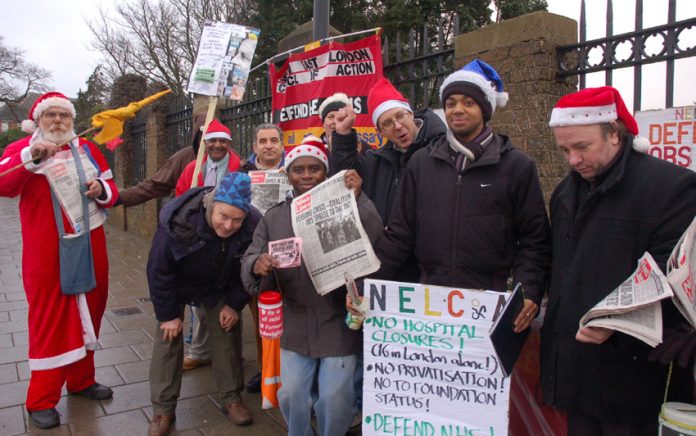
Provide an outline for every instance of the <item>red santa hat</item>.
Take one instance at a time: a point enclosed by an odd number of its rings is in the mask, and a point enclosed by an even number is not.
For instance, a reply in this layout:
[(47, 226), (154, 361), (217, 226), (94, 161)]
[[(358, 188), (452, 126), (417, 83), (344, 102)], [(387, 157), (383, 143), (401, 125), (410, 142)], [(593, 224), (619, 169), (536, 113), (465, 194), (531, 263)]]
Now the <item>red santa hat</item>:
[(285, 158), (285, 162), (284, 167), (287, 172), (293, 161), (300, 157), (313, 157), (321, 161), (328, 171), (328, 157), (325, 145), (321, 139), (311, 134), (304, 137), (301, 144), (294, 147), (288, 152)]
[(47, 92), (39, 97), (33, 104), (28, 113), (28, 119), (22, 120), (21, 127), (24, 132), (33, 133), (36, 129), (37, 125), (37, 121), (45, 110), (51, 107), (58, 107), (69, 111), (75, 119), (76, 113), (73, 103), (63, 94), (58, 92)]
[(564, 96), (559, 99), (552, 111), (549, 126), (554, 127), (590, 125), (607, 123), (617, 120), (621, 120), (629, 133), (635, 136), (633, 143), (633, 147), (636, 151), (647, 152), (649, 144), (646, 138), (638, 137), (638, 126), (635, 119), (627, 108), (618, 90), (609, 86), (594, 88), (587, 88)]
[(368, 96), (368, 110), (372, 118), (373, 124), (377, 127), (379, 117), (385, 112), (394, 108), (402, 108), (412, 113), (413, 111), (409, 103), (397, 89), (392, 84), (389, 80), (383, 77), (370, 89)]
[(231, 132), (229, 128), (224, 125), (219, 121), (217, 119), (213, 119), (208, 126), (205, 133), (203, 137), (204, 140), (208, 140), (218, 138), (222, 138), (232, 141)]

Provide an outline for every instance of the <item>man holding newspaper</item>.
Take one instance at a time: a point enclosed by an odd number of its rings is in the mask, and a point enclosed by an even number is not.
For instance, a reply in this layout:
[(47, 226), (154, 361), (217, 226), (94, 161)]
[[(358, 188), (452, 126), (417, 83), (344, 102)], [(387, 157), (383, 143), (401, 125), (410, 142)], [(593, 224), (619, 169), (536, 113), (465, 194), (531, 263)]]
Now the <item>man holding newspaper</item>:
[[(585, 89), (561, 98), (553, 109), (550, 121), (558, 146), (571, 167), (571, 172), (555, 190), (550, 203), (553, 259), (548, 305), (542, 330), (541, 378), (545, 402), (568, 412), (568, 434), (657, 434), (657, 417), (666, 387), (667, 367), (648, 361), (650, 347), (632, 336), (602, 327), (579, 327), (580, 319), (632, 274), (643, 254), (649, 252), (663, 271), (673, 247), (696, 213), (696, 173), (637, 152), (645, 140), (635, 139), (639, 129), (617, 90), (610, 87)], [(681, 373), (675, 370), (669, 393), (678, 397), (680, 390), (690, 391), (691, 384), (680, 380)], [(671, 302), (663, 303), (663, 318), (666, 326), (679, 321), (679, 315)]]
[[(279, 406), (287, 423), (289, 436), (312, 435), (311, 422), (312, 408), (316, 415), (319, 435), (344, 435), (353, 418), (355, 400), (353, 378), (358, 354), (361, 348), (361, 331), (349, 329), (345, 322), (346, 317), (344, 280), (342, 272), (338, 284), (332, 283), (333, 273), (340, 268), (320, 267), (324, 261), (337, 264), (361, 262), (366, 258), (377, 270), (378, 262), (369, 260), (370, 255), (351, 257), (352, 247), (359, 245), (360, 252), (366, 251), (362, 241), (375, 241), (383, 232), (383, 225), (373, 204), (361, 191), (362, 180), (355, 170), (350, 170), (327, 181), (328, 159), (323, 142), (318, 137), (308, 136), (286, 155), (285, 166), (292, 189), (292, 198), (269, 209), (254, 233), (254, 239), (242, 260), (242, 280), (250, 293), (268, 289), (265, 285), (274, 286), (283, 294), (283, 332), (280, 345), (281, 387), (278, 393)], [(334, 227), (338, 246), (325, 247), (321, 245), (315, 230), (314, 237), (304, 237), (301, 266), (283, 268), (278, 259), (269, 255), (268, 242), (298, 237), (309, 227), (318, 229), (319, 223)], [(340, 226), (355, 216), (360, 220), (366, 234), (356, 239), (352, 231), (345, 234)], [(326, 209), (321, 198), (332, 192), (336, 193), (329, 202), (336, 205)], [(261, 284), (264, 276), (272, 279)], [(348, 201), (341, 200), (347, 195)]]

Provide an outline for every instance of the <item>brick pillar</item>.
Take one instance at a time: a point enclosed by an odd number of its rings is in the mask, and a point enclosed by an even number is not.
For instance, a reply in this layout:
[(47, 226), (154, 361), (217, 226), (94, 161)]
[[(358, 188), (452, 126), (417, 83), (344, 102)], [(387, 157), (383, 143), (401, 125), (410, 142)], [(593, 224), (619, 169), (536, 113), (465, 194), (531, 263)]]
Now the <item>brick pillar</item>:
[[(147, 143), (146, 156), (146, 179), (151, 178), (158, 171), (168, 158), (168, 134), (166, 124), (166, 116), (173, 96), (166, 96), (146, 107), (141, 110), (146, 117), (146, 139)], [(140, 205), (127, 208), (128, 230), (139, 235), (149, 239), (153, 236), (158, 224), (158, 217), (161, 203), (160, 199), (152, 199)], [(161, 86), (149, 86), (146, 94), (151, 95), (162, 90)]]
[[(132, 74), (126, 74), (116, 79), (113, 86), (111, 97), (109, 101), (109, 108), (113, 108), (125, 106), (129, 103), (143, 98), (146, 91), (146, 79)], [(122, 189), (131, 185), (132, 147), (129, 124), (125, 122), (124, 131), (121, 136), (124, 142), (116, 149), (114, 161), (114, 167), (112, 170), (117, 186)], [(109, 222), (124, 230), (127, 230), (128, 224), (127, 213), (123, 207), (117, 207), (110, 210)]]
[(554, 141), (552, 132), (548, 125), (551, 110), (559, 97), (576, 90), (577, 79), (560, 80), (556, 78), (557, 66), (556, 47), (577, 42), (577, 21), (547, 12), (537, 12), (494, 24), (472, 32), (458, 36), (455, 41), (455, 68), (459, 68), (474, 59), (479, 58), (492, 65), (499, 73), (510, 96), (507, 106), (494, 114), (491, 125), (496, 132), (510, 136), (515, 146), (524, 151), (534, 159), (539, 170), (542, 187), (547, 203), (554, 188), (567, 173), (568, 168)]

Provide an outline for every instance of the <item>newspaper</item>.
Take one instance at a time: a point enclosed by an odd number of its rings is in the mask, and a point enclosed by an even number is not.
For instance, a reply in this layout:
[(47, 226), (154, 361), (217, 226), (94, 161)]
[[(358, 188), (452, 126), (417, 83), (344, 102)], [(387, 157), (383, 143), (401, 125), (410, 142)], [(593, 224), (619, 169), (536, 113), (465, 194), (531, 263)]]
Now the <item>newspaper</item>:
[(691, 325), (696, 329), (696, 299), (694, 293), (695, 289), (694, 282), (694, 273), (696, 270), (696, 245), (694, 240), (696, 236), (696, 218), (695, 218), (675, 246), (667, 264), (667, 278), (672, 288), (675, 296), (672, 300), (682, 314)]
[[(83, 195), (80, 191), (78, 174), (74, 159), (70, 150), (63, 150), (58, 152), (51, 158), (41, 163), (36, 173), (42, 174), (46, 177), (62, 208), (76, 234), (81, 234), (84, 230), (82, 202)], [(88, 199), (90, 223), (90, 231), (102, 225), (106, 219), (107, 215), (106, 211), (97, 205), (93, 199)], [(81, 146), (78, 148), (87, 181), (98, 177), (98, 171)]]
[(583, 316), (580, 321), (580, 327), (602, 327), (620, 331), (638, 338), (653, 347), (662, 342), (662, 316), (660, 300), (674, 296), (672, 290), (665, 275), (661, 271), (650, 254), (646, 251), (639, 261), (638, 266), (631, 276)]
[(287, 192), (292, 188), (285, 173), (279, 170), (269, 170), (267, 171), (249, 171), (249, 175), (251, 179), (252, 205), (265, 215), (266, 211), (273, 206), (285, 200)]
[(313, 283), (319, 294), (324, 295), (345, 284), (344, 272), (348, 272), (355, 278), (361, 277), (378, 270), (380, 265), (360, 220), (355, 196), (353, 192), (345, 187), (344, 180), (345, 171), (341, 171), (326, 181), (293, 200), (291, 214), (294, 234), (303, 239), (303, 254), (304, 262)]

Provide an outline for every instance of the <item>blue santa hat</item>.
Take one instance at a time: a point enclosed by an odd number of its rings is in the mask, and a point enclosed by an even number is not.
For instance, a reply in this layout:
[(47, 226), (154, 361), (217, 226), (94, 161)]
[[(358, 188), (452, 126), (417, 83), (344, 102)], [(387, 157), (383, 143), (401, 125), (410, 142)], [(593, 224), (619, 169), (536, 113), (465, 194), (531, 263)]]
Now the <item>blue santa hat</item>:
[(492, 115), (498, 107), (505, 107), (509, 97), (507, 92), (504, 92), (503, 82), (495, 69), (483, 61), (476, 59), (448, 76), (443, 82), (440, 88), (440, 93), (441, 101), (443, 105), (449, 96), (453, 94), (463, 94), (468, 96), (475, 100), (482, 110), (485, 121), (489, 121)]
[(213, 199), (214, 202), (222, 202), (234, 206), (248, 214), (251, 203), (251, 179), (246, 173), (231, 172), (224, 177), (217, 187)]

